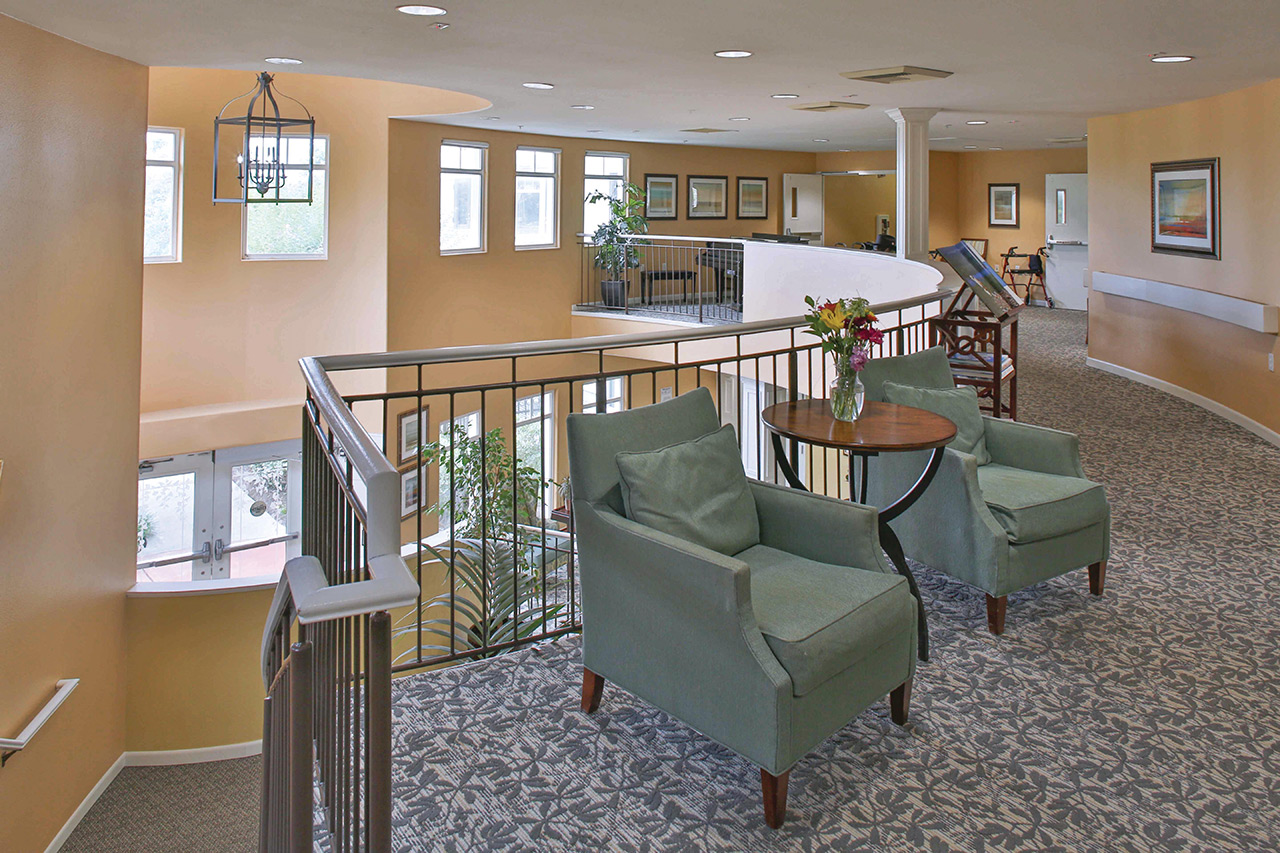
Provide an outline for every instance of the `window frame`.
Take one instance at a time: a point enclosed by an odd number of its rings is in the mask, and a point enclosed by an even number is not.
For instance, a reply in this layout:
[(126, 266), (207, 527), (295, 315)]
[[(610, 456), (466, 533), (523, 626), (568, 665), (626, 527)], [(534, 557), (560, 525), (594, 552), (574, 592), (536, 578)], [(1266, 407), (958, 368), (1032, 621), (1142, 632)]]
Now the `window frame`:
[[(439, 148), (448, 146), (479, 149), (481, 153), (481, 166), (479, 170), (439, 166), (438, 195), (443, 198), (443, 175), (450, 174), (480, 175), (480, 203), (479, 207), (480, 227), (480, 246), (472, 248), (446, 249), (442, 246), (441, 233), (437, 235), (439, 254), (445, 256), (487, 253), (488, 247), (489, 153), (489, 144), (485, 142), (450, 139), (442, 139)], [(439, 163), (439, 153), (436, 161)]]
[[(542, 498), (544, 513), (548, 513), (555, 507), (556, 484), (556, 393), (553, 387), (544, 391), (517, 397), (515, 410), (513, 414), (514, 430), (512, 437), (512, 450), (518, 461), (518, 439), (520, 428), (538, 425), (542, 460), (540, 476), (551, 484), (543, 490)], [(521, 420), (519, 413), (519, 403), (540, 398), (540, 415)]]
[(516, 166), (513, 188), (513, 203), (516, 217), (518, 217), (519, 199), (518, 183), (521, 177), (543, 178), (550, 177), (552, 181), (551, 230), (553, 238), (551, 243), (528, 244), (520, 244), (516, 235), (516, 224), (513, 219), (513, 242), (515, 251), (560, 249), (560, 225), (561, 219), (560, 202), (560, 182), (562, 150), (557, 148), (521, 145), (516, 147), (515, 161), (518, 165), (520, 151), (551, 153), (554, 158), (554, 168), (551, 173), (522, 171)]
[[(330, 165), (332, 160), (332, 146), (329, 134), (315, 133), (313, 139), (325, 141), (325, 152), (324, 163), (320, 164), (314, 163), (314, 148), (312, 155), (312, 171), (323, 171), (325, 175), (325, 185), (323, 206), (324, 244), (323, 252), (317, 253), (291, 253), (249, 254), (248, 249), (248, 219), (251, 203), (241, 204), (241, 261), (328, 261), (330, 217), (330, 203), (332, 192)], [(281, 134), (289, 138), (311, 138), (309, 134)], [(305, 165), (286, 165), (286, 171), (293, 169), (306, 169)]]
[[(589, 207), (585, 199), (588, 194), (586, 182), (594, 180), (620, 181), (624, 188), (630, 181), (630, 153), (613, 151), (586, 150), (584, 154), (583, 161), (584, 167), (583, 190), (583, 230), (580, 235), (585, 241), (591, 237), (586, 228), (586, 214)], [(591, 157), (621, 158), (623, 162), (622, 176), (613, 175), (595, 174), (586, 171), (586, 160)]]
[[(605, 386), (604, 413), (614, 413), (626, 410), (626, 384), (623, 376), (611, 376), (604, 379)], [(597, 389), (597, 380), (589, 380), (582, 383), (580, 406), (583, 414), (600, 414), (598, 399), (588, 402), (586, 398), (588, 388)], [(618, 392), (615, 397), (611, 392), (612, 387), (616, 387)]]
[(174, 171), (173, 228), (172, 255), (147, 257), (144, 244), (143, 264), (182, 263), (182, 219), (184, 142), (185, 142), (184, 128), (161, 126), (148, 126), (147, 133), (172, 133), (175, 138), (174, 159), (171, 161), (146, 158), (144, 168), (144, 198), (145, 196), (145, 169), (152, 167), (167, 167)]

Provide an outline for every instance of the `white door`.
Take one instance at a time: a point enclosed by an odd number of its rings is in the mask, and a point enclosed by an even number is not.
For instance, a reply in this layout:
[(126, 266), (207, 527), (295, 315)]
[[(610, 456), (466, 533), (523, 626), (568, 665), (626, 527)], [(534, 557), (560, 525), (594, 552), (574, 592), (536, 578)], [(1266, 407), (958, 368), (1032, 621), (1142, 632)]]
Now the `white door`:
[(1057, 307), (1085, 310), (1087, 293), (1084, 284), (1085, 272), (1088, 266), (1088, 188), (1087, 174), (1046, 174), (1045, 211), (1047, 258), (1045, 264), (1046, 290)]
[(782, 221), (785, 234), (805, 234), (814, 235), (814, 245), (821, 245), (822, 239), (824, 210), (823, 205), (823, 176), (816, 174), (805, 174), (785, 173), (783, 177), (783, 214)]

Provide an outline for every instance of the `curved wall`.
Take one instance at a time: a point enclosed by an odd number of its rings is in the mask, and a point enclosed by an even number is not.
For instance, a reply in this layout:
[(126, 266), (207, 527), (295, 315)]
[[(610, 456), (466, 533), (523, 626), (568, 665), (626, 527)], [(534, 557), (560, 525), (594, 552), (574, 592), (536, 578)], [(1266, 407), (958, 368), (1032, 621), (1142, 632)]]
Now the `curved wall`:
[[(1280, 163), (1273, 152), (1280, 121), (1280, 79), (1261, 85), (1205, 99), (1150, 110), (1092, 119), (1089, 124), (1090, 265), (1093, 270), (1170, 283), (1273, 305), (1280, 303), (1280, 277), (1276, 272), (1276, 234), (1280, 232)], [(1215, 403), (1272, 433), (1280, 433), (1280, 374), (1268, 369), (1268, 356), (1280, 355), (1278, 337), (1162, 305), (1094, 292), (1090, 293), (1090, 359), (1182, 390), (1195, 397)], [(1150, 247), (1150, 165), (1154, 162), (1207, 157), (1220, 157), (1222, 260), (1153, 253)]]

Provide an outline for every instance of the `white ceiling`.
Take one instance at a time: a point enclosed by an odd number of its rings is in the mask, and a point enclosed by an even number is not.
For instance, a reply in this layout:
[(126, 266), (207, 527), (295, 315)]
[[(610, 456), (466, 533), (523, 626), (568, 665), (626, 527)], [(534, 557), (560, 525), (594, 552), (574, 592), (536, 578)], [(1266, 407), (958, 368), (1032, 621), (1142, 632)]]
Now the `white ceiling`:
[[(488, 111), (439, 119), (450, 124), (613, 139), (801, 150), (892, 149), (894, 126), (883, 110), (898, 106), (941, 107), (931, 126), (937, 149), (1049, 147), (1048, 138), (1083, 135), (1087, 117), (1166, 104), (1228, 91), (1280, 76), (1280, 3), (1275, 0), (911, 0), (635, 0), (434, 0), (449, 11), (443, 18), (410, 17), (395, 11), (396, 0), (0, 0), (0, 11), (73, 40), (148, 65), (259, 69), (266, 56), (294, 56), (306, 62), (295, 71), (417, 83), (479, 95), (494, 104)], [(955, 72), (946, 80), (888, 85), (846, 81), (839, 72), (911, 63)], [(793, 111), (787, 105), (832, 98), (871, 104), (867, 110), (812, 114)], [(1146, 59), (1153, 52), (1194, 54), (1195, 62), (1160, 65)], [(714, 50), (751, 49), (752, 59), (716, 59)], [(705, 135), (680, 132), (692, 127), (716, 127), (737, 132)], [(528, 80), (555, 83), (553, 91), (532, 91), (519, 85)], [(798, 93), (799, 101), (772, 100), (776, 92)], [(987, 126), (966, 126), (967, 119), (987, 119)], [(445, 31), (430, 28), (436, 20), (451, 24)], [(593, 111), (570, 109), (585, 102)]]

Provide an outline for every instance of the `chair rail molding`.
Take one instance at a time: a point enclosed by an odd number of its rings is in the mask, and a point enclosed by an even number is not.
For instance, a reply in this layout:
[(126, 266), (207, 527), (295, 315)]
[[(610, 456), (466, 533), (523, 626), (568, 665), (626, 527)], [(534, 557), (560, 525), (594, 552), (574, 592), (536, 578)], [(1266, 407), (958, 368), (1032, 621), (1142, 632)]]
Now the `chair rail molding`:
[(1151, 303), (1208, 317), (1266, 334), (1277, 334), (1280, 330), (1280, 307), (1180, 285), (1112, 273), (1095, 271), (1092, 275), (1092, 291)]

